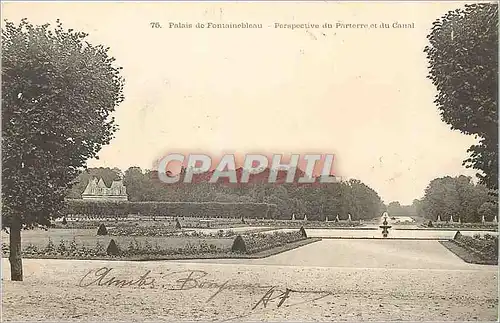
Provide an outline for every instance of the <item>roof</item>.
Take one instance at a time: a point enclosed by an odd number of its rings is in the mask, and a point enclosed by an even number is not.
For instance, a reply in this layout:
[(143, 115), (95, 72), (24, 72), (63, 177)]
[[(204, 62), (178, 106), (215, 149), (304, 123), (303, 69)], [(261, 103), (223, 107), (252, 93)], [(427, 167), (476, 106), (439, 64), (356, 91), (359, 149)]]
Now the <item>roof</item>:
[(102, 178), (100, 178), (98, 183), (97, 184), (98, 187), (103, 188), (107, 188), (107, 187), (104, 182)]
[(97, 187), (97, 178), (92, 178), (87, 185), (83, 193), (84, 194), (91, 194), (92, 187), (93, 188)]

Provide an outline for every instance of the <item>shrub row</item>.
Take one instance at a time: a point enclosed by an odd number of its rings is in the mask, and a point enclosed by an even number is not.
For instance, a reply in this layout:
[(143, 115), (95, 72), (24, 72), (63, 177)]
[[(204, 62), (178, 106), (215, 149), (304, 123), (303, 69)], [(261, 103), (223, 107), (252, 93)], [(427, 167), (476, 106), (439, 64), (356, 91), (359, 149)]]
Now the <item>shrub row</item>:
[(166, 216), (203, 218), (207, 217), (218, 218), (231, 218), (235, 217), (240, 218), (275, 218), (277, 206), (275, 204), (259, 203), (230, 203), (208, 202), (136, 202), (114, 201), (96, 201), (74, 200), (68, 200), (65, 202), (64, 215), (72, 215), (102, 217), (113, 217), (126, 216), (132, 214), (147, 216)]
[(466, 247), (480, 254), (483, 258), (491, 260), (498, 260), (498, 236), (494, 235), (486, 234), (482, 236), (476, 233), (473, 237), (462, 235), (458, 230), (454, 238), (454, 239), (458, 244)]

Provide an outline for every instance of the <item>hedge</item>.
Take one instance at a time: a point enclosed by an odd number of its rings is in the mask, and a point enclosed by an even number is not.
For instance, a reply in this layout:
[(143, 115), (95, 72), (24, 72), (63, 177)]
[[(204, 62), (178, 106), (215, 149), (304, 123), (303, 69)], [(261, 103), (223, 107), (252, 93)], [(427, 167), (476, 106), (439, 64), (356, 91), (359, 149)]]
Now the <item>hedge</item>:
[(251, 218), (255, 219), (260, 218), (274, 219), (277, 214), (277, 207), (275, 204), (259, 203), (232, 203), (210, 202), (137, 202), (115, 201), (96, 201), (74, 200), (67, 200), (63, 211), (64, 215), (88, 216), (93, 217), (115, 217), (131, 215), (150, 216), (198, 217), (201, 218), (209, 217), (214, 218), (220, 217), (225, 218)]

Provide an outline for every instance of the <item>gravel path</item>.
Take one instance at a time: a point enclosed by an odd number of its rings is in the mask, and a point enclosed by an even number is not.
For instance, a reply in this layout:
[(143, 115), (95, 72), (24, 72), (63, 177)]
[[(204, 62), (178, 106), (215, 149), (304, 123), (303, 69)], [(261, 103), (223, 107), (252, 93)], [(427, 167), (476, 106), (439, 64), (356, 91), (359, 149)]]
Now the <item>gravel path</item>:
[[(300, 266), (371, 268), (409, 269), (435, 269), (452, 270), (459, 269), (476, 270), (497, 271), (497, 267), (480, 265), (468, 264), (447, 249), (437, 241), (427, 240), (387, 240), (326, 239), (283, 253), (268, 258), (256, 259), (215, 259), (197, 260), (196, 263), (215, 263), (261, 265)], [(182, 260), (177, 262), (190, 263), (194, 260)]]
[[(177, 321), (357, 321), (415, 320), (438, 321), (494, 320), (498, 318), (497, 267), (466, 264), (435, 241), (325, 240), (265, 259), (229, 261), (200, 261), (126, 262), (24, 259), (25, 282), (3, 281), (3, 320), (126, 321), (162, 320)], [(3, 277), (9, 277), (8, 259), (3, 259)], [(131, 286), (119, 287), (116, 279), (131, 282)], [(96, 274), (96, 270), (103, 267), (112, 268), (108, 273), (104, 268)], [(264, 307), (266, 293), (270, 299)], [(108, 283), (111, 277), (116, 277), (115, 282)]]

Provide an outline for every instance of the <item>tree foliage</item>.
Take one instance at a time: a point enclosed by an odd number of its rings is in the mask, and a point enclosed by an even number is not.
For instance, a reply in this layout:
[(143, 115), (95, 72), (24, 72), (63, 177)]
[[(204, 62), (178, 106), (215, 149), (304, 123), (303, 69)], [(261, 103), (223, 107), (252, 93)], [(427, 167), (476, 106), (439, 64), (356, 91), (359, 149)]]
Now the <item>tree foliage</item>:
[(302, 225), (300, 229), (299, 230), (299, 231), (302, 237), (307, 238), (307, 234), (304, 227)]
[(479, 143), (470, 147), (468, 151), (471, 155), (463, 162), (466, 167), (484, 172), (477, 175), (481, 183), (494, 190), (498, 190), (498, 112), (497, 108), (498, 74), (498, 3), (481, 3), (479, 4), (466, 5), (464, 9), (458, 9), (450, 12), (434, 22), (431, 32), (428, 36), (429, 44), (424, 50), (430, 63), (429, 77), (438, 90), (435, 102), (440, 112), (443, 121), (449, 124), (452, 129), (458, 130), (467, 135), (474, 135), (479, 139)]
[(399, 201), (394, 201), (389, 203), (387, 206), (386, 210), (390, 216), (408, 216), (410, 217), (419, 216), (416, 203), (420, 202), (418, 200), (414, 200), (412, 204), (410, 205), (401, 205)]
[(114, 239), (111, 239), (109, 244), (106, 250), (106, 254), (109, 255), (116, 256), (120, 254), (120, 251)]
[(470, 177), (463, 176), (453, 177), (448, 177), (439, 178), (432, 180), (426, 189), (424, 197), (421, 202), (423, 212), (427, 218), (436, 221), (439, 215), (442, 221), (447, 220), (452, 216), (456, 222), (460, 218), (462, 222), (480, 222), (482, 213), (487, 214), (491, 217), (486, 220), (492, 221), (493, 216), (488, 204), (482, 206), (486, 203), (492, 203), (493, 199), (488, 193), (488, 189), (482, 185), (476, 185), (472, 182)]
[(98, 229), (97, 234), (99, 236), (101, 236), (108, 235), (108, 231), (105, 225), (103, 224), (105, 223), (101, 223)]
[(484, 202), (480, 207), (478, 211), (479, 215), (480, 216), (491, 221), (494, 217), (498, 215), (498, 203), (486, 202)]
[(309, 220), (324, 220), (328, 215), (332, 220), (338, 213), (341, 219), (347, 219), (348, 213), (352, 214), (352, 220), (369, 219), (380, 216), (384, 206), (378, 194), (370, 187), (358, 180), (353, 179), (339, 183), (311, 185), (253, 183), (242, 185), (213, 184), (205, 182), (198, 182), (194, 184), (185, 184), (181, 182), (174, 184), (166, 184), (158, 180), (156, 171), (144, 170), (138, 167), (130, 167), (124, 174), (124, 184), (127, 188), (128, 197), (131, 202), (144, 202), (148, 201), (163, 202), (210, 202), (233, 203), (264, 203), (270, 205), (276, 205), (277, 212), (262, 212), (261, 217), (267, 213), (272, 214), (273, 218), (290, 219), (293, 213), (302, 218), (306, 213)]
[(88, 159), (95, 157), (102, 146), (109, 143), (116, 128), (111, 114), (123, 99), (123, 80), (119, 75), (119, 69), (112, 65), (115, 59), (108, 56), (108, 49), (101, 46), (93, 46), (85, 40), (88, 34), (63, 29), (61, 22), (52, 30), (49, 24), (34, 26), (24, 19), (17, 25), (7, 21), (2, 33), (2, 204), (8, 212), (2, 212), (2, 226), (9, 226), (13, 216), (26, 225), (39, 224), (48, 225), (50, 217), (57, 214), (66, 192)]
[(10, 259), (12, 280), (22, 280), (21, 241), (20, 229), (28, 228), (38, 224), (49, 225), (52, 218), (59, 216), (67, 192), (89, 158), (96, 157), (102, 146), (108, 144), (117, 128), (111, 115), (117, 105), (123, 101), (123, 79), (119, 76), (120, 68), (113, 66), (115, 59), (108, 55), (108, 49), (100, 45), (95, 46), (86, 41), (88, 34), (64, 29), (60, 22), (53, 28), (48, 24), (35, 26), (24, 19), (17, 25), (6, 20), (2, 33), (2, 228), (10, 227)]
[(247, 248), (244, 240), (241, 235), (238, 235), (233, 242), (233, 244), (231, 248), (231, 251), (237, 253), (245, 253), (247, 252)]

